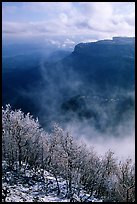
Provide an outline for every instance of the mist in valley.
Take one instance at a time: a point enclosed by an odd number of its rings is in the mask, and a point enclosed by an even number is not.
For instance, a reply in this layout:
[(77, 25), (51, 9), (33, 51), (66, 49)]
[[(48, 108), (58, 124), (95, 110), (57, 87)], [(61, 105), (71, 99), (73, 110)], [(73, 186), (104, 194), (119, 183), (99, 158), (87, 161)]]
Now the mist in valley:
[[(43, 57), (43, 50), (38, 56), (36, 53), (37, 59), (34, 54), (28, 57), (28, 61), (25, 62), (27, 55), (24, 55), (21, 62), (17, 61), (20, 57), (11, 57), (11, 61), (13, 58), (13, 68), (10, 64), (10, 71), (13, 75), (13, 87), (15, 91), (13, 95), (9, 95), (6, 102), (11, 98), (11, 105), (15, 108), (20, 108), (25, 112), (29, 112), (35, 116), (33, 117), (38, 117), (41, 124), (49, 133), (54, 123), (58, 123), (63, 129), (68, 131), (74, 137), (86, 143), (90, 147), (92, 145), (99, 154), (103, 154), (110, 148), (118, 157), (122, 158), (131, 157), (134, 161), (135, 151), (135, 137), (134, 100), (134, 89), (126, 89), (117, 85), (108, 84), (100, 89), (101, 85), (94, 82), (89, 83), (83, 80), (79, 70), (75, 70), (73, 66), (66, 65), (66, 61), (71, 52), (67, 50), (54, 49), (53, 48)], [(22, 73), (18, 68), (20, 65), (25, 67)], [(4, 63), (5, 71), (8, 65)], [(32, 62), (34, 57), (37, 63)], [(6, 93), (4, 93), (2, 98), (6, 97)], [(9, 72), (4, 76), (8, 77)], [(21, 84), (20, 78), (22, 80)], [(8, 90), (10, 92), (9, 87)]]
[[(130, 157), (134, 160), (135, 158), (135, 128), (134, 95), (134, 91), (127, 91), (124, 89), (116, 87), (110, 95), (110, 92), (104, 94), (100, 93), (95, 85), (88, 87), (88, 91), (86, 90), (84, 84), (79, 77), (78, 74), (73, 71), (73, 69), (67, 70), (67, 74), (62, 72), (62, 65), (57, 67), (57, 70), (50, 70), (50, 73), (47, 73), (47, 71), (44, 67), (42, 64), (41, 70), (44, 82), (42, 88), (36, 91), (38, 95), (39, 100), (38, 101), (40, 109), (40, 113), (41, 121), (43, 125), (49, 131), (55, 121), (62, 127), (73, 135), (72, 136), (85, 143), (90, 147), (93, 146), (98, 153), (102, 155), (109, 149), (113, 151), (119, 159), (124, 159)], [(127, 103), (124, 108), (125, 101), (127, 101)], [(57, 77), (55, 73), (59, 73)]]

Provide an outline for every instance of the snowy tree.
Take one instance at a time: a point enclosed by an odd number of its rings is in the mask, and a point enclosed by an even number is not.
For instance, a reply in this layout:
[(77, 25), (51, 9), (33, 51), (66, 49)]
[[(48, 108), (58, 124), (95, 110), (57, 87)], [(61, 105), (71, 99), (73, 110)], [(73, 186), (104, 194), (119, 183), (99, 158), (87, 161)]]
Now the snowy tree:
[(11, 114), (13, 114), (13, 110), (12, 112), (10, 105), (6, 105), (6, 109), (4, 110), (2, 107), (2, 152), (3, 160), (6, 160), (11, 167), (13, 166), (15, 160), (16, 161), (17, 159), (17, 146), (15, 146), (15, 140), (13, 136), (12, 138), (12, 127)]
[(119, 163), (119, 168), (116, 174), (118, 179), (118, 180), (116, 188), (117, 193), (118, 197), (118, 200), (121, 202), (134, 202), (135, 200), (135, 165), (133, 164), (131, 159), (127, 159), (126, 161), (122, 162)]
[(51, 172), (53, 173), (57, 183), (58, 193), (59, 195), (60, 191), (58, 177), (61, 177), (66, 180), (67, 190), (66, 194), (67, 198), (71, 198), (76, 188), (76, 184), (78, 188), (78, 186), (80, 181), (80, 173), (81, 159), (80, 152), (82, 156), (82, 154), (80, 149), (80, 145), (78, 145), (72, 136), (67, 132), (62, 129), (59, 125), (55, 124), (52, 133), (50, 136), (49, 145), (50, 143), (49, 150), (49, 159), (48, 166)]
[(82, 175), (82, 183), (84, 187), (89, 194), (89, 197), (84, 200), (85, 202), (88, 199), (97, 191), (98, 187), (98, 180), (100, 176), (101, 170), (101, 164), (100, 159), (97, 155), (93, 148), (90, 149), (89, 148), (85, 158), (84, 163)]
[(113, 183), (111, 178), (115, 179), (114, 178), (115, 171), (117, 170), (116, 160), (117, 161), (115, 157), (114, 158), (114, 153), (110, 150), (108, 150), (101, 160), (100, 171), (100, 175), (98, 179), (98, 186), (97, 195), (100, 197), (108, 197), (110, 193), (112, 186), (113, 188)]
[(58, 124), (55, 123), (53, 126), (53, 129), (51, 133), (48, 138), (47, 144), (47, 148), (48, 150), (47, 155), (45, 161), (45, 166), (46, 170), (47, 170), (53, 174), (56, 180), (57, 186), (57, 195), (61, 194), (60, 193), (60, 190), (58, 178), (60, 176), (62, 176), (63, 167), (62, 164), (63, 158), (63, 154), (61, 144), (61, 140), (63, 136), (64, 133), (62, 128), (60, 128)]
[(64, 170), (63, 174), (67, 184), (67, 198), (70, 198), (70, 201), (73, 197), (74, 192), (77, 196), (79, 196), (82, 185), (82, 183), (81, 181), (83, 169), (85, 168), (84, 163), (84, 161), (88, 155), (86, 154), (85, 156), (85, 148), (83, 148), (83, 146), (78, 140), (76, 141), (69, 132), (65, 132), (64, 135), (64, 136), (61, 141), (61, 143), (64, 153)]
[(25, 161), (31, 164), (36, 164), (39, 154), (39, 143), (42, 131), (42, 130), (39, 123), (37, 118), (37, 120), (33, 119), (33, 118), (29, 113), (25, 115), (21, 110), (14, 110), (16, 111), (11, 110), (11, 109), (10, 105), (7, 105), (5, 111), (3, 108), (2, 111), (2, 118), (3, 138), (3, 153), (4, 159), (8, 159), (12, 164), (12, 166), (14, 162), (18, 161), (19, 165), (19, 168), (21, 168), (21, 162), (25, 162)]

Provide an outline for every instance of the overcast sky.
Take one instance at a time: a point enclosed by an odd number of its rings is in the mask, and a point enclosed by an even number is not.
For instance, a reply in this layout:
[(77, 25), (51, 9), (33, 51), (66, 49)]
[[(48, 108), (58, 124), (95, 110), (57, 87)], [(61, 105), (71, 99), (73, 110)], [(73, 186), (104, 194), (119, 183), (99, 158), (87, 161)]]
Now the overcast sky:
[(2, 2), (2, 33), (3, 38), (10, 39), (15, 38), (13, 39), (38, 38), (40, 37), (44, 39), (50, 38), (50, 39), (53, 44), (59, 42), (54, 38), (58, 38), (64, 35), (65, 43), (74, 44), (76, 38), (82, 41), (94, 41), (94, 40), (111, 38), (114, 36), (135, 36), (135, 2)]

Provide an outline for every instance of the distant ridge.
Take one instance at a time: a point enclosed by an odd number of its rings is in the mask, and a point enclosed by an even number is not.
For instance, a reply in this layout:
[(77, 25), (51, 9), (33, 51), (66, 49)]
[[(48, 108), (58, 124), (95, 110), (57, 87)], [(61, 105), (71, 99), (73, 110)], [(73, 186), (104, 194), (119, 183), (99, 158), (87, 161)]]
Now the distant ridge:
[(113, 37), (112, 40), (108, 39), (96, 41), (97, 42), (80, 43), (75, 46), (74, 51), (73, 53), (80, 54), (85, 54), (89, 56), (101, 55), (102, 56), (104, 54), (109, 57), (110, 56), (115, 56), (124, 55), (128, 53), (129, 56), (131, 52), (133, 56), (134, 54), (134, 49), (135, 41), (135, 37)]

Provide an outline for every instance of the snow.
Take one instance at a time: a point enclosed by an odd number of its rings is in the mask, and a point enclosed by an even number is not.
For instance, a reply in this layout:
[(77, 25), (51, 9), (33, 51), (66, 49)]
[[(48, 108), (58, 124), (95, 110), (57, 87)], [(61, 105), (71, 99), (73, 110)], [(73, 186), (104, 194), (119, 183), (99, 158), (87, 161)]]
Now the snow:
[[(68, 202), (68, 200), (64, 198), (61, 198), (57, 197), (55, 192), (48, 193), (52, 195), (46, 195), (45, 190), (42, 189), (42, 187), (43, 187), (41, 182), (36, 182), (36, 184), (32, 186), (28, 187), (26, 183), (26, 185), (20, 184), (19, 183), (16, 185), (8, 185), (10, 192), (7, 198), (6, 197), (6, 202), (34, 202), (34, 200), (38, 198), (38, 201), (41, 202)], [(50, 178), (53, 182), (54, 185), (54, 179), (51, 175)], [(7, 186), (7, 184), (5, 182), (3, 185)]]
[[(3, 177), (3, 182), (2, 187), (8, 187), (9, 191), (10, 191), (7, 197), (6, 198), (6, 202), (70, 202), (70, 200), (65, 198), (66, 188), (66, 182), (61, 178), (59, 178), (59, 184), (61, 191), (63, 188), (64, 192), (59, 196), (56, 195), (56, 190), (57, 184), (56, 186), (56, 181), (53, 175), (47, 171), (44, 171), (43, 173), (45, 182), (39, 181), (35, 181), (35, 183), (28, 182), (24, 183), (21, 179), (19, 179), (14, 183), (11, 185), (12, 181), (11, 183), (9, 182), (13, 176), (12, 172), (7, 172), (6, 177), (8, 174), (8, 179), (5, 181)], [(25, 176), (29, 178), (30, 177), (31, 178), (33, 170), (26, 170)], [(99, 200), (95, 198), (93, 196), (87, 201), (98, 202), (104, 202), (101, 200)], [(83, 198), (89, 197), (89, 195), (83, 192), (83, 194), (81, 193), (80, 197)], [(77, 199), (78, 201), (78, 196), (76, 195), (73, 197)], [(48, 188), (46, 188), (46, 184), (48, 181)], [(37, 171), (38, 175), (40, 172), (39, 170), (39, 172)], [(22, 175), (23, 179), (24, 178), (23, 176), (25, 175)]]

